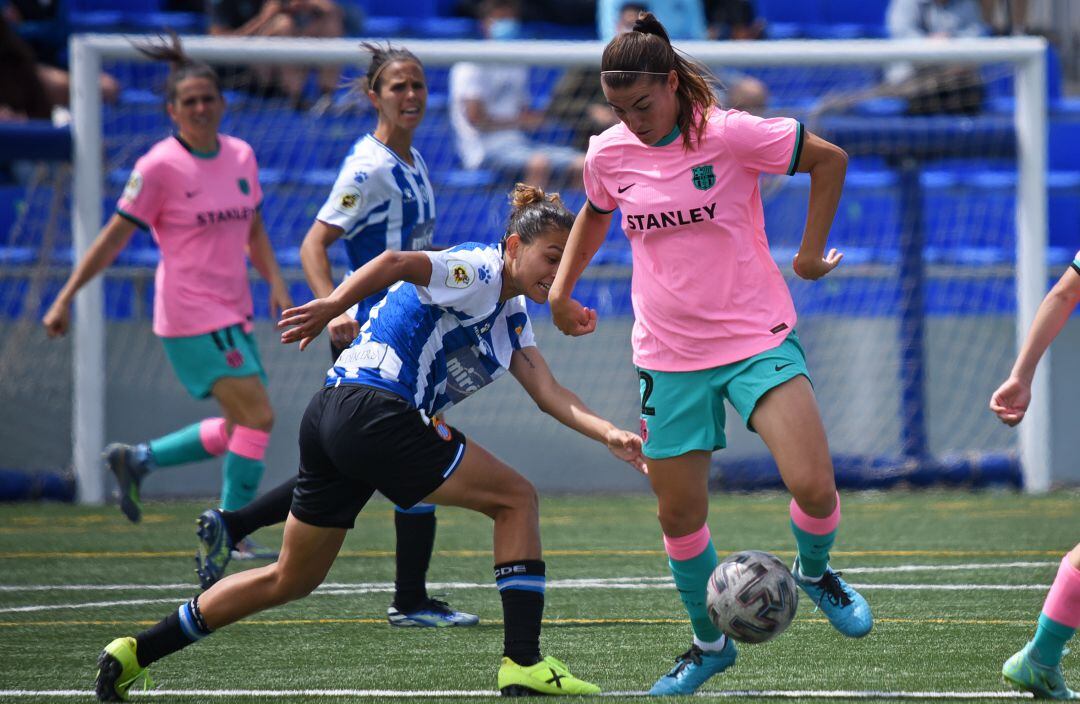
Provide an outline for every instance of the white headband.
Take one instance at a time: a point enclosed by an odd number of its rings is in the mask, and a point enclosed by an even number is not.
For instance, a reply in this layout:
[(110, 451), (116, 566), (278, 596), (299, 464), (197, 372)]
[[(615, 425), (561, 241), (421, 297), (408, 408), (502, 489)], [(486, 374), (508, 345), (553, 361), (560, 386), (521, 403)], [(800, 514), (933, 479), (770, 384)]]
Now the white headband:
[(601, 75), (617, 73), (633, 73), (651, 75), (667, 76), (670, 72), (658, 72), (646, 71), (624, 70), (610, 70), (608, 71), (601, 71), (600, 73)]

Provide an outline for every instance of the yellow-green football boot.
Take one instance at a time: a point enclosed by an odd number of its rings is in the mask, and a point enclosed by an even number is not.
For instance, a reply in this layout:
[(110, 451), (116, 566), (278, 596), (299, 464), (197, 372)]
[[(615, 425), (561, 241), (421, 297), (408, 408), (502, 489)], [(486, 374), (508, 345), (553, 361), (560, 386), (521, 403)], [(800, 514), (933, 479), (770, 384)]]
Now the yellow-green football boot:
[(130, 686), (139, 679), (143, 678), (143, 688), (147, 689), (153, 685), (145, 668), (139, 665), (136, 655), (136, 639), (131, 637), (122, 637), (114, 640), (107, 645), (98, 658), (98, 671), (96, 677), (95, 691), (99, 701), (110, 702), (126, 701)]
[(583, 681), (571, 674), (565, 664), (553, 657), (548, 656), (537, 663), (528, 667), (520, 665), (507, 657), (503, 657), (501, 666), (498, 673), (498, 686), (503, 696), (563, 695), (590, 695), (600, 693), (600, 688), (594, 684)]

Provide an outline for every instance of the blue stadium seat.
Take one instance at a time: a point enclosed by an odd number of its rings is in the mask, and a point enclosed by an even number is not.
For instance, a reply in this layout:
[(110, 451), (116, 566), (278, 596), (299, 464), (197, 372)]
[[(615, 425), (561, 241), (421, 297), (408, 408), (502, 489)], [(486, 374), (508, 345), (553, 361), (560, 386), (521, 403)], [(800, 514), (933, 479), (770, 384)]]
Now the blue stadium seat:
[[(21, 208), (25, 207), (26, 190), (24, 186), (16, 184), (10, 185), (0, 185), (0, 249), (13, 244), (9, 240), (12, 236), (12, 232)], [(0, 257), (4, 256), (0, 252)]]
[(397, 37), (406, 36), (409, 34), (407, 30), (408, 23), (405, 17), (391, 16), (368, 16), (364, 18), (363, 29), (363, 33), (368, 36), (383, 37)]
[(135, 317), (136, 309), (136, 285), (129, 279), (120, 279), (106, 277), (104, 285), (105, 314), (108, 319), (119, 320), (127, 320)]
[(765, 30), (765, 38), (773, 40), (798, 39), (805, 37), (805, 32), (804, 25), (800, 23), (784, 22), (769, 22)]
[(428, 17), (418, 20), (414, 20), (413, 25), (416, 36), (429, 39), (479, 39), (481, 35), (476, 21), (470, 18), (448, 17)]
[(168, 65), (163, 62), (139, 61), (109, 61), (104, 63), (103, 70), (116, 78), (125, 89), (137, 88), (162, 93), (169, 71)]
[(828, 23), (854, 23), (876, 27), (884, 27), (889, 0), (828, 0), (821, 5), (822, 19)]
[(570, 25), (551, 22), (536, 21), (524, 23), (522, 30), (524, 37), (534, 39), (576, 41), (595, 41), (597, 38), (595, 25)]
[(1048, 162), (1050, 170), (1075, 170), (1080, 169), (1080, 116), (1064, 118), (1053, 118), (1049, 120), (1049, 147)]
[(778, 22), (805, 24), (822, 24), (827, 21), (823, 6), (829, 3), (822, 0), (801, 0), (793, 2), (789, 0), (756, 0), (758, 13), (762, 17), (771, 23)]
[(397, 15), (412, 18), (427, 18), (439, 15), (438, 0), (410, 0), (406, 3), (399, 0), (359, 0), (360, 5), (369, 16), (380, 16)]
[(853, 39), (864, 37), (867, 33), (867, 29), (861, 23), (816, 23), (803, 25), (803, 32), (807, 38), (816, 39), (836, 40)]
[(770, 90), (770, 104), (788, 106), (804, 102), (808, 98), (814, 102), (829, 94), (848, 93), (857, 91), (879, 84), (879, 73), (876, 68), (857, 66), (831, 66), (824, 70), (819, 67), (786, 67), (755, 67), (743, 71), (761, 80)]

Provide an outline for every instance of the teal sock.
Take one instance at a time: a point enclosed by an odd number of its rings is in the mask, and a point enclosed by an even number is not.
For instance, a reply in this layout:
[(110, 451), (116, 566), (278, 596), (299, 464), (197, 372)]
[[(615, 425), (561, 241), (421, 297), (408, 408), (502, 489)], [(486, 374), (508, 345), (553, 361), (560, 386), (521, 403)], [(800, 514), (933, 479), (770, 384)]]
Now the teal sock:
[(1077, 629), (1069, 627), (1054, 620), (1045, 614), (1040, 614), (1037, 630), (1032, 641), (1035, 660), (1040, 664), (1050, 667), (1056, 667), (1061, 661), (1065, 646), (1075, 633)]
[(669, 557), (669, 565), (676, 585), (690, 619), (695, 636), (702, 642), (714, 642), (721, 638), (722, 633), (712, 622), (707, 613), (706, 600), (706, 589), (708, 580), (718, 564), (718, 558), (714, 547), (710, 541), (704, 551), (696, 557), (686, 560), (676, 560)]
[(223, 471), (223, 485), (221, 499), (221, 508), (227, 511), (236, 511), (249, 503), (254, 499), (265, 466), (263, 461), (250, 459), (229, 451), (225, 456)]
[(153, 461), (147, 463), (148, 467), (164, 467), (201, 461), (213, 457), (205, 448), (200, 435), (201, 421), (149, 442), (149, 446)]
[(824, 574), (829, 562), (829, 553), (835, 541), (837, 530), (824, 535), (817, 535), (804, 531), (791, 520), (791, 528), (796, 540), (798, 553), (799, 570), (802, 575), (811, 579), (816, 579)]

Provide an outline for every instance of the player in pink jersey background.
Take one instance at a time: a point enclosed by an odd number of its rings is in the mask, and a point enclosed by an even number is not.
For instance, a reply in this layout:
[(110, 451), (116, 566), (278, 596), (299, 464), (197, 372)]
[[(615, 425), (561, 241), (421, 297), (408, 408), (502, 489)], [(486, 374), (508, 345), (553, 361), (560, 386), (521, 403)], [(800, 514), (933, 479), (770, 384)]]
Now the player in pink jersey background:
[(162, 253), (156, 272), (153, 330), (162, 340), (168, 357), (182, 384), (195, 398), (215, 397), (225, 417), (208, 418), (158, 439), (134, 446), (113, 443), (106, 450), (105, 460), (120, 484), (122, 512), (133, 522), (141, 520), (140, 483), (154, 469), (225, 455), (221, 504), (226, 508), (239, 508), (253, 499), (264, 468), (263, 460), (274, 418), (265, 384), (265, 375), (251, 330), (252, 302), (247, 271), (247, 258), (271, 285), (270, 301), (273, 315), (292, 305), (259, 212), (262, 197), (253, 149), (241, 140), (217, 133), (225, 105), (216, 74), (210, 66), (190, 60), (184, 53), (175, 34), (169, 44), (138, 47), (147, 56), (173, 64), (167, 83), (167, 111), (177, 131), (157, 144), (137, 162), (113, 216), (72, 273), (42, 321), (50, 337), (65, 334), (69, 326), (71, 302), (80, 288), (112, 263), (139, 226), (150, 230)]
[[(1065, 684), (1061, 663), (1066, 644), (1080, 627), (1080, 543), (1063, 558), (1043, 606), (1033, 639), (1005, 662), (1001, 673), (1007, 683), (1033, 693), (1036, 698), (1066, 699), (1080, 699), (1080, 692), (1073, 691)], [(1008, 426), (1015, 426), (1023, 420), (1031, 400), (1031, 384), (1038, 363), (1051, 343), (1061, 331), (1080, 301), (1080, 252), (1077, 253), (1072, 264), (1044, 299), (1038, 310), (1027, 337), (1008, 378), (992, 395), (989, 407)]]
[(596, 329), (596, 313), (571, 298), (575, 283), (605, 238), (613, 211), (618, 207), (634, 258), (631, 296), (635, 319), (632, 342), (641, 385), (641, 427), (649, 473), (670, 566), (694, 630), (693, 644), (651, 688), (654, 695), (690, 694), (736, 661), (736, 648), (709, 619), (705, 606), (706, 581), (719, 562), (706, 524), (711, 453), (726, 446), (724, 400), (728, 400), (767, 445), (793, 498), (789, 510), (798, 550), (793, 572), (798, 583), (842, 634), (857, 638), (870, 632), (873, 617), (865, 600), (827, 564), (841, 516), (831, 457), (801, 345), (794, 331), (796, 317), (789, 291), (768, 249), (758, 182), (759, 174), (809, 172), (812, 186), (803, 240), (793, 265), (796, 275), (813, 281), (838, 266), (843, 255), (824, 249), (846, 174), (846, 153), (786, 118), (766, 119), (718, 108), (707, 69), (677, 54), (657, 18), (643, 12), (631, 31), (610, 41), (603, 54), (601, 72), (602, 88), (620, 123), (590, 140), (583, 178), (589, 201), (579, 212), (551, 292), (553, 321), (565, 334), (584, 335)]

